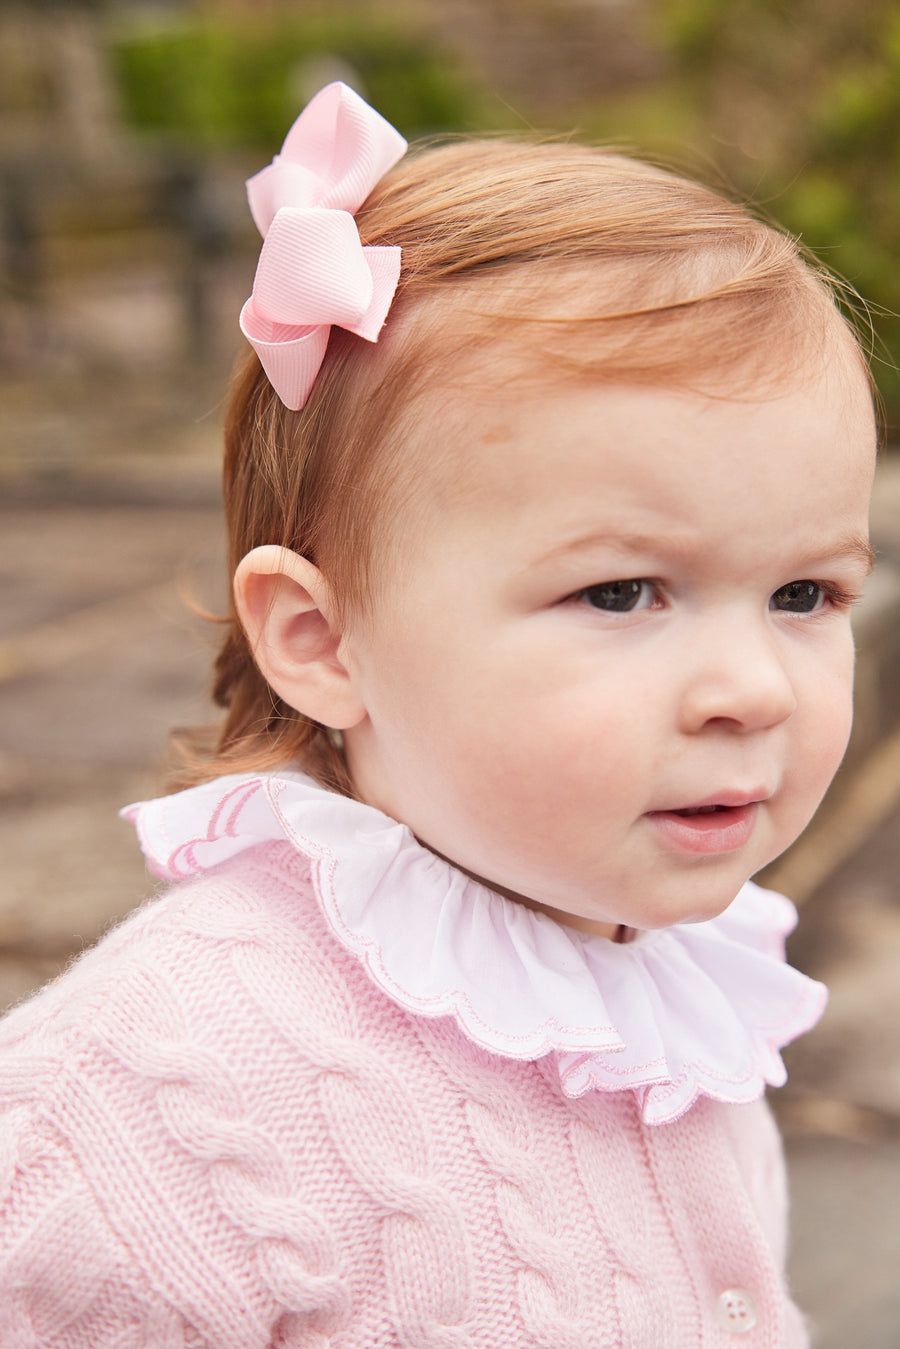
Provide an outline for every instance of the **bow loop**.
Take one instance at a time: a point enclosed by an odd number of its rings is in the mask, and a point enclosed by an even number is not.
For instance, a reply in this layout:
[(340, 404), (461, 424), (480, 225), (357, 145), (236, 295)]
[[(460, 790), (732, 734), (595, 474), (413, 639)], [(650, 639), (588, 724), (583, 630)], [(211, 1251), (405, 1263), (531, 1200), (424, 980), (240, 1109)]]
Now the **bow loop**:
[(363, 247), (352, 216), (381, 177), (405, 153), (406, 140), (348, 87), (337, 82), (323, 89), (296, 120), (274, 162), (247, 181), (247, 191), (252, 215), (264, 238), (252, 294), (241, 314), (241, 329), (259, 356), (272, 385), (285, 405), (296, 410), (305, 403), (326, 350), (329, 328), (335, 324), (375, 342), (395, 293), (400, 271), (400, 247)]
[(373, 281), (352, 215), (343, 211), (318, 208), (298, 209), (282, 206), (270, 227), (261, 252), (254, 289), (255, 308), (262, 316), (283, 324), (305, 326), (327, 323), (349, 328), (360, 321), (370, 306), (373, 295)]
[[(392, 126), (346, 86), (337, 83), (326, 87), (312, 102), (290, 130), (282, 149), (282, 156), (293, 162), (302, 164), (318, 175), (321, 185), (321, 195), (316, 204), (348, 211), (352, 214), (359, 208), (374, 186), (406, 151), (406, 141)], [(315, 110), (315, 118), (308, 116)]]
[(279, 211), (284, 208), (317, 205), (321, 192), (320, 187), (321, 181), (316, 174), (302, 165), (288, 160), (282, 155), (277, 155), (269, 166), (247, 181), (247, 196), (254, 222), (264, 239)]

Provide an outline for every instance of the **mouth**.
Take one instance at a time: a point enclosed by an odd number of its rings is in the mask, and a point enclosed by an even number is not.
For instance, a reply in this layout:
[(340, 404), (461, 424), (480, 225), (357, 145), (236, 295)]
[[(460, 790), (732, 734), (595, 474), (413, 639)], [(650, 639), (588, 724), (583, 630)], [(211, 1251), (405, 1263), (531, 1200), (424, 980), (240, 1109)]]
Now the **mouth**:
[(718, 803), (709, 805), (690, 807), (674, 810), (671, 813), (683, 816), (691, 816), (699, 814), (708, 814), (722, 811), (732, 808)]
[(731, 852), (743, 847), (751, 837), (756, 823), (761, 797), (726, 797), (722, 799), (684, 807), (648, 812), (647, 818), (656, 829), (665, 843), (679, 851), (697, 854), (711, 854)]

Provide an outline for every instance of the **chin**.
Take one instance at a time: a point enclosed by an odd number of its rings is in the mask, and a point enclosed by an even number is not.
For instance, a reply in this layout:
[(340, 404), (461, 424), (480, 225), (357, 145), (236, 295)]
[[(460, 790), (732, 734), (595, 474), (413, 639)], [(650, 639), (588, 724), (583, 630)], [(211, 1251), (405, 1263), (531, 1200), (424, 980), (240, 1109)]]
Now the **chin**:
[(646, 913), (640, 915), (641, 921), (626, 924), (644, 930), (658, 930), (681, 924), (694, 924), (706, 922), (718, 917), (728, 909), (745, 882), (741, 881), (733, 890), (729, 890), (703, 904), (697, 904), (696, 897), (692, 896), (689, 902), (682, 904), (674, 903), (650, 915)]

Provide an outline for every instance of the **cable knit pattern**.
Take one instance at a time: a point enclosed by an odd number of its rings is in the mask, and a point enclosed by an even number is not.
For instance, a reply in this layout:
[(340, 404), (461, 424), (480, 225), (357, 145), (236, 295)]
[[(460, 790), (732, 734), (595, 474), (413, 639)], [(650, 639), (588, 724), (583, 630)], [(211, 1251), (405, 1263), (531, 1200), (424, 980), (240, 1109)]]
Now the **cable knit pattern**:
[(531, 1062), (505, 1058), (472, 1043), (452, 1017), (426, 1018), (396, 1004), (331, 932), (313, 892), (308, 862), (288, 843), (265, 843), (179, 885), (134, 915), (64, 976), (0, 1022), (0, 1344), (5, 1349), (560, 1349), (722, 1349), (736, 1342), (720, 1311), (724, 1290), (742, 1289), (755, 1307), (756, 1324), (736, 1340), (750, 1349), (801, 1349), (808, 1341), (782, 1284), (779, 1225), (784, 1206), (777, 1143), (764, 1104), (730, 1105), (702, 1098), (680, 1119), (663, 1127), (647, 1125), (632, 1091), (567, 1098), (550, 1057)]
[[(220, 1210), (247, 1239), (252, 1248), (261, 1283), (271, 1295), (272, 1304), (302, 1313), (316, 1311), (337, 1325), (347, 1309), (347, 1291), (334, 1271), (334, 1244), (319, 1218), (294, 1197), (291, 1179), (275, 1137), (249, 1120), (238, 1082), (222, 1057), (199, 1048), (190, 1041), (190, 1027), (173, 983), (139, 967), (126, 977), (126, 991), (94, 1030), (95, 1037), (130, 1074), (155, 1088), (155, 1106), (167, 1134), (205, 1170), (211, 1194)], [(221, 1345), (242, 1343), (231, 1324), (210, 1324), (208, 1331)], [(149, 1257), (163, 1262), (173, 1239), (166, 1229), (153, 1234), (160, 1250)], [(263, 1324), (251, 1330), (264, 1339)], [(221, 1297), (227, 1306), (228, 1295), (223, 1288)]]
[[(444, 1026), (436, 1031), (430, 1023), (419, 1027), (423, 1041), (463, 1094), (467, 1124), (474, 1144), (493, 1176), (496, 1207), (511, 1247), (521, 1264), (517, 1277), (520, 1304), (529, 1336), (528, 1343), (552, 1349), (585, 1349), (597, 1343), (596, 1327), (585, 1336), (580, 1320), (579, 1282), (571, 1260), (568, 1214), (560, 1209), (560, 1198), (536, 1135), (536, 1120), (523, 1105), (522, 1070), (499, 1064), (490, 1055), (473, 1048), (461, 1064), (454, 1038)], [(534, 1077), (530, 1069), (523, 1075), (530, 1084)]]
[[(234, 950), (234, 970), (276, 1033), (284, 1037), (318, 1072), (317, 1091), (322, 1118), (347, 1170), (366, 1193), (386, 1212), (380, 1233), (390, 1299), (397, 1308), (403, 1341), (427, 1349), (463, 1349), (472, 1342), (458, 1327), (469, 1311), (471, 1272), (464, 1225), (457, 1207), (432, 1179), (427, 1122), (413, 1093), (386, 1061), (373, 1061), (347, 989), (334, 979), (322, 1000), (323, 955), (311, 943), (300, 962), (285, 957), (284, 949), (269, 944), (265, 950), (244, 944)], [(291, 992), (311, 969), (318, 973), (308, 995), (319, 998), (332, 1015), (318, 1029), (305, 1017), (293, 1019)]]
[[(597, 1110), (592, 1099), (579, 1101), (570, 1112), (569, 1138), (585, 1197), (602, 1229), (608, 1248), (620, 1334), (611, 1344), (634, 1343), (645, 1349), (662, 1349), (693, 1332), (698, 1343), (702, 1342), (701, 1321), (695, 1291), (647, 1161), (646, 1144), (634, 1104), (622, 1095), (605, 1109)], [(665, 1277), (661, 1279), (660, 1260), (666, 1260)], [(647, 1203), (648, 1192), (655, 1202)]]

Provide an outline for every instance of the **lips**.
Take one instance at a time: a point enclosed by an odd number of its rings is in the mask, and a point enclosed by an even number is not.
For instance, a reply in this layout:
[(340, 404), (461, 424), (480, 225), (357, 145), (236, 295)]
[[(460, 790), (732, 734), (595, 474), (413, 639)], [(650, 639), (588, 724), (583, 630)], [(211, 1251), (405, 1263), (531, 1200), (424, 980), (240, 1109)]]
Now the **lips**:
[(725, 801), (710, 802), (682, 808), (649, 812), (646, 818), (657, 831), (664, 843), (682, 852), (708, 855), (735, 851), (746, 844), (752, 835), (758, 812), (759, 798), (749, 800), (745, 797), (732, 803)]

